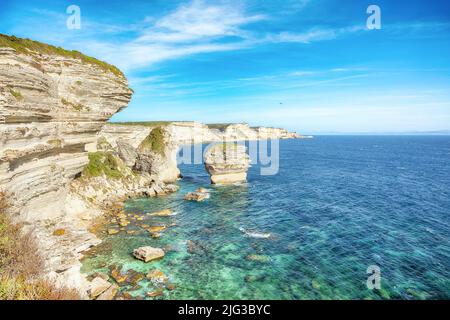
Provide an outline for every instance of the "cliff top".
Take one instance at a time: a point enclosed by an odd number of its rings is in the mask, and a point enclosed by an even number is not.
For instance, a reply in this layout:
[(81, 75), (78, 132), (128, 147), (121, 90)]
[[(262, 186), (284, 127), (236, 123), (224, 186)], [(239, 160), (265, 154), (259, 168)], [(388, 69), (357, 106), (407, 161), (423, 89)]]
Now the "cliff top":
[(166, 126), (171, 124), (176, 121), (142, 121), (138, 122), (108, 122), (107, 124), (113, 125), (117, 125), (136, 126), (146, 126), (150, 127), (157, 126)]
[(34, 52), (50, 55), (56, 55), (80, 60), (85, 63), (93, 64), (98, 66), (105, 70), (109, 71), (118, 76), (124, 77), (124, 74), (116, 67), (105, 62), (92, 57), (87, 56), (78, 51), (74, 50), (69, 50), (32, 40), (26, 39), (0, 34), (0, 47), (9, 47), (14, 49), (18, 52), (25, 54), (31, 54)]

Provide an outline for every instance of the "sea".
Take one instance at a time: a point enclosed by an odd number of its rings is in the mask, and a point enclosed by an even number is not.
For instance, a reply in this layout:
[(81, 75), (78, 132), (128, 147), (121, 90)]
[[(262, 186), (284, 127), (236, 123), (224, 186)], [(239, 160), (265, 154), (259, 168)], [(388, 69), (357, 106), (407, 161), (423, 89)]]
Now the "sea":
[[(181, 187), (178, 192), (167, 196), (134, 199), (127, 202), (124, 210), (129, 215), (143, 217), (126, 228), (135, 234), (123, 231), (115, 235), (102, 235), (103, 243), (84, 259), (82, 271), (89, 275), (99, 272), (108, 273), (111, 266), (127, 271), (132, 270), (144, 273), (157, 268), (167, 276), (171, 285), (170, 290), (163, 285), (145, 279), (137, 284), (123, 284), (120, 290), (135, 298), (154, 299), (412, 299), (450, 299), (450, 136), (317, 136), (312, 139), (281, 140), (279, 144), (279, 171), (273, 175), (261, 175), (260, 164), (254, 163), (248, 171), (248, 183), (225, 186), (212, 186), (203, 164), (180, 164), (183, 179), (176, 183)], [(139, 246), (151, 246), (165, 249), (167, 255), (161, 260), (145, 263), (134, 258), (131, 252)], [(182, 200), (185, 194), (200, 187), (209, 189), (210, 197), (201, 203)], [(156, 240), (142, 228), (141, 224), (170, 226)], [(168, 217), (153, 217), (146, 214), (169, 208), (175, 213)], [(147, 293), (160, 290), (157, 296), (148, 298)]]

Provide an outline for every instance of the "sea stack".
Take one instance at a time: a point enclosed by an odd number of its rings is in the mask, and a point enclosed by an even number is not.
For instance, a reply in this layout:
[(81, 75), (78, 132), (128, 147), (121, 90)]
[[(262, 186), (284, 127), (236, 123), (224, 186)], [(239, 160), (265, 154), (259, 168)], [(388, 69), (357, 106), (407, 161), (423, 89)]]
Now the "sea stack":
[(205, 155), (205, 167), (211, 177), (211, 184), (227, 184), (239, 182), (245, 182), (247, 179), (247, 171), (250, 164), (250, 160), (247, 154), (245, 145), (234, 143), (221, 143), (213, 146), (208, 149)]

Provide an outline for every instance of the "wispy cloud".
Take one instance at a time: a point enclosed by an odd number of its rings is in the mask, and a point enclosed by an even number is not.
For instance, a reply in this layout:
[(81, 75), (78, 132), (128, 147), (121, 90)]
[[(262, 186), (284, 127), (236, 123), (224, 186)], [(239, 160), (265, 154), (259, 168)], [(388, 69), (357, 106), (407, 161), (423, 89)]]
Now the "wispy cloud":
[[(302, 33), (286, 31), (278, 33), (270, 33), (262, 31), (257, 32), (249, 27), (253, 24), (267, 21), (272, 18), (266, 14), (249, 13), (244, 2), (224, 1), (213, 3), (202, 0), (195, 0), (180, 5), (166, 15), (159, 17), (148, 17), (132, 25), (118, 25), (102, 23), (83, 18), (82, 31), (75, 34), (65, 30), (58, 32), (42, 32), (48, 36), (39, 34), (38, 38), (47, 37), (44, 41), (52, 42), (52, 38), (60, 45), (81, 50), (112, 63), (127, 71), (153, 65), (160, 62), (181, 58), (197, 54), (242, 50), (265, 44), (288, 42), (306, 43), (334, 39), (342, 35), (359, 31), (359, 27), (351, 27), (338, 29), (320, 28), (314, 28)], [(36, 8), (35, 12), (42, 16), (46, 16), (58, 21), (58, 25), (65, 24), (66, 14)], [(310, 2), (309, 0), (288, 2), (288, 7), (295, 11), (300, 10)], [(110, 35), (128, 33), (127, 40), (119, 41)], [(37, 31), (27, 30), (32, 33)], [(28, 27), (24, 24), (22, 28)]]
[(315, 41), (319, 41), (335, 39), (342, 36), (366, 30), (363, 26), (350, 26), (352, 27), (336, 28), (335, 29), (329, 28), (321, 28), (317, 27), (310, 30), (306, 32), (301, 33), (283, 32), (276, 34), (269, 34), (266, 38), (267, 41), (276, 42), (288, 42), (303, 43), (307, 44)]

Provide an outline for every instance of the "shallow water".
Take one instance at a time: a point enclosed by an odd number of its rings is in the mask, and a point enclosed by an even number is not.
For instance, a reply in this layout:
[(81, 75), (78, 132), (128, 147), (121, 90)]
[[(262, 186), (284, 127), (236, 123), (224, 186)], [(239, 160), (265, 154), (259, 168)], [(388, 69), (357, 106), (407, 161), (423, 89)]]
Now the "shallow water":
[[(128, 235), (123, 232), (113, 236), (106, 236), (97, 254), (84, 260), (83, 272), (108, 271), (104, 265), (121, 264), (124, 270), (130, 269), (145, 272), (156, 267), (167, 274), (176, 287), (173, 291), (165, 290), (161, 299), (450, 299), (450, 137), (326, 136), (308, 140), (286, 140), (280, 142), (280, 172), (274, 176), (261, 176), (257, 165), (250, 167), (248, 184), (219, 187), (209, 186), (209, 177), (202, 165), (181, 165), (180, 169), (185, 177), (180, 183), (180, 192), (165, 197), (128, 201), (125, 212), (140, 214), (170, 208), (178, 214), (171, 217), (145, 217), (147, 225), (177, 223), (165, 231), (160, 239), (152, 239), (146, 231), (137, 235)], [(146, 245), (165, 248), (167, 253), (164, 259), (146, 264), (133, 258), (131, 253), (134, 248)], [(368, 265), (378, 265), (381, 269), (381, 290), (370, 291), (366, 285)], [(212, 197), (201, 203), (183, 201), (183, 195), (200, 187), (207, 187)], [(140, 289), (131, 293), (135, 296), (144, 296), (146, 291), (152, 291), (152, 284), (144, 280)], [(251, 238), (241, 228), (248, 232), (271, 233), (271, 238)], [(188, 253), (188, 239), (194, 252)], [(139, 226), (131, 225), (127, 228), (139, 230)]]

